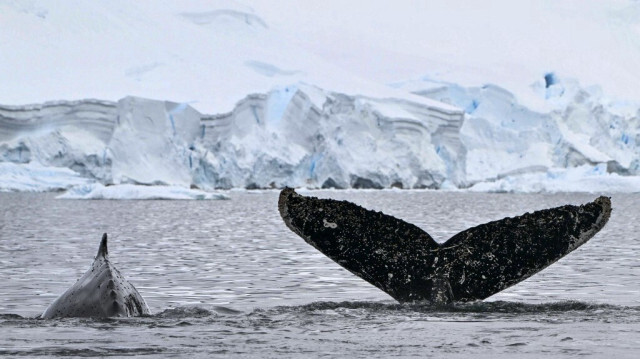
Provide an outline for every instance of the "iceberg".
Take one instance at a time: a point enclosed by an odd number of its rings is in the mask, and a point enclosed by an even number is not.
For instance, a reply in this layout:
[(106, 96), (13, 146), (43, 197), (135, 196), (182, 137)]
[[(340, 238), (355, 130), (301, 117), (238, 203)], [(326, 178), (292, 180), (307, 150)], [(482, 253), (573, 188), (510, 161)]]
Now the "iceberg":
[(90, 179), (84, 178), (72, 170), (67, 168), (63, 168), (46, 166), (36, 163), (22, 163), (0, 162), (0, 192), (9, 192), (13, 191), (20, 192), (37, 192), (60, 191), (78, 185), (87, 185), (94, 181)]
[(70, 188), (63, 194), (55, 197), (59, 199), (81, 199), (104, 200), (120, 200), (124, 199), (133, 200), (225, 200), (230, 199), (227, 195), (220, 193), (214, 193), (193, 189), (189, 189), (177, 186), (148, 186), (127, 184), (107, 186), (97, 183), (92, 184), (78, 185)]
[(188, 105), (164, 101), (151, 101), (134, 97), (128, 97), (118, 101), (118, 113), (116, 123), (109, 141), (105, 147), (106, 157), (110, 159), (110, 177), (113, 184), (129, 183), (150, 185), (155, 184), (181, 186), (188, 188), (191, 183), (192, 155), (195, 140), (200, 131), (200, 114)]
[(640, 193), (640, 176), (622, 176), (616, 173), (608, 173), (606, 163), (593, 166), (586, 165), (570, 168), (553, 168), (545, 171), (516, 174), (508, 176), (489, 182), (479, 182), (466, 190), (476, 192), (523, 193), (547, 193), (570, 192), (611, 193)]

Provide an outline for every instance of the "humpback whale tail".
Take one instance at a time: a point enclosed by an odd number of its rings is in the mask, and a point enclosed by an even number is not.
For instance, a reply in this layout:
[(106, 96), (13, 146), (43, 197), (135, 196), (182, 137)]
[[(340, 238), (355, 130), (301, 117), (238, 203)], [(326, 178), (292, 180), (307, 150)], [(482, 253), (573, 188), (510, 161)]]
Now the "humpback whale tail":
[(42, 320), (58, 317), (126, 317), (146, 315), (150, 314), (149, 308), (142, 297), (133, 285), (129, 283), (108, 259), (107, 234), (104, 233), (96, 256), (90, 268), (77, 282), (54, 301), (41, 315)]
[(555, 262), (593, 237), (608, 221), (611, 211), (611, 203), (609, 197), (599, 197), (595, 201), (579, 206), (567, 205), (494, 221), (464, 230), (440, 245), (428, 234), (416, 226), (380, 212), (368, 210), (350, 202), (301, 196), (289, 187), (280, 192), (278, 205), (280, 214), (288, 227), (315, 248), (351, 272), (384, 291), (399, 302), (429, 301), (440, 304), (458, 301), (472, 301), (486, 298), (527, 278)]

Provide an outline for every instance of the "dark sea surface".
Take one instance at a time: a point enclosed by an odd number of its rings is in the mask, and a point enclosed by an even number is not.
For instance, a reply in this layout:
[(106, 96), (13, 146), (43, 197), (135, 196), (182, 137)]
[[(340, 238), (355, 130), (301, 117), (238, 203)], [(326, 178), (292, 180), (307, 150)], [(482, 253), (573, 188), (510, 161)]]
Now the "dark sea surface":
[[(586, 244), (538, 274), (482, 302), (436, 307), (428, 305), (400, 305), (376, 288), (354, 276), (304, 242), (286, 227), (277, 212), (277, 191), (231, 192), (229, 201), (111, 201), (55, 200), (55, 194), (0, 193), (0, 356), (49, 357), (136, 356), (188, 358), (227, 357), (286, 358), (327, 357), (391, 357), (528, 358), (551, 357), (639, 358), (640, 348), (640, 194), (612, 195), (613, 213), (606, 227)], [(305, 195), (345, 199), (416, 224), (441, 242), (463, 229), (496, 219), (569, 203), (578, 204), (594, 200), (596, 194), (488, 194), (428, 191), (304, 191)], [(154, 314), (144, 318), (39, 320), (35, 318), (91, 266), (103, 232), (108, 232), (110, 260), (143, 296)]]

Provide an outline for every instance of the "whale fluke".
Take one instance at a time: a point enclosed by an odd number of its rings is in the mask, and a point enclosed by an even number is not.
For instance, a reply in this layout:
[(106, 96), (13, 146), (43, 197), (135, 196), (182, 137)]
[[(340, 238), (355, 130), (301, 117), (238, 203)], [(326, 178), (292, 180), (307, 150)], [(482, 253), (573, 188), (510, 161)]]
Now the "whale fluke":
[(593, 237), (608, 221), (611, 211), (611, 203), (609, 197), (599, 197), (594, 201), (580, 206), (568, 205), (534, 212), (511, 218), (506, 218), (477, 226), (458, 233), (442, 244), (437, 243), (430, 235), (416, 226), (380, 212), (368, 210), (350, 202), (301, 196), (289, 187), (280, 192), (278, 207), (285, 224), (308, 243), (351, 272), (384, 291), (399, 302), (430, 301), (437, 304), (484, 299), (527, 278), (555, 262)]
[(149, 308), (142, 297), (132, 284), (127, 281), (108, 259), (107, 234), (105, 233), (102, 237), (99, 249), (93, 263), (87, 272), (71, 287), (53, 302), (42, 314), (40, 318), (47, 319), (58, 317), (128, 317), (146, 315), (150, 314)]

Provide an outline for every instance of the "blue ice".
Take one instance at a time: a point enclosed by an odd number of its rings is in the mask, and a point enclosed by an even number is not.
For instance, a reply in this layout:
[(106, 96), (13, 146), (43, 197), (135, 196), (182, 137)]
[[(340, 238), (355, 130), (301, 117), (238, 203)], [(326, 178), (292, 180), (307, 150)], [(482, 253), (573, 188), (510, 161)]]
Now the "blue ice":
[(279, 88), (270, 93), (267, 105), (266, 122), (274, 125), (278, 125), (284, 114), (291, 100), (297, 91), (297, 86), (288, 86), (283, 88)]
[(311, 179), (314, 175), (315, 169), (318, 161), (320, 161), (323, 157), (325, 155), (321, 154), (314, 154), (311, 159), (311, 162), (309, 170), (309, 176)]
[(176, 133), (175, 121), (173, 115), (178, 114), (182, 112), (187, 108), (188, 104), (188, 103), (184, 102), (186, 103), (181, 103), (177, 105), (168, 111), (169, 117), (171, 123), (174, 136)]
[(621, 137), (621, 141), (625, 144), (628, 144), (629, 142), (629, 136), (625, 133), (623, 133)]
[(478, 101), (474, 99), (475, 100), (472, 100), (471, 104), (465, 108), (465, 112), (469, 114), (473, 113), (478, 107), (479, 105)]
[(544, 75), (545, 84), (545, 88), (548, 88), (553, 85), (557, 83), (557, 79), (556, 75), (552, 72), (549, 72)]

